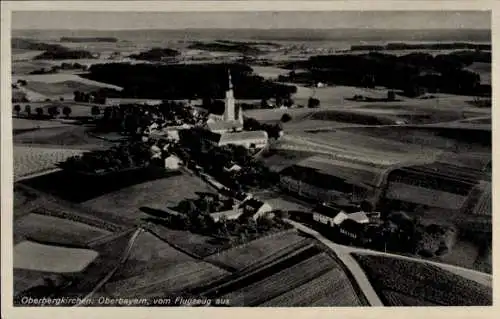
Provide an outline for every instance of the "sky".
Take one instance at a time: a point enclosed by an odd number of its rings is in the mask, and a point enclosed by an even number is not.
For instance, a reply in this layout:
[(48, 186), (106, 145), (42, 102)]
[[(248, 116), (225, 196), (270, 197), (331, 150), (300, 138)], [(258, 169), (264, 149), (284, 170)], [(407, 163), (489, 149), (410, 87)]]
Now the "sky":
[(262, 29), (292, 28), (303, 29), (332, 29), (345, 28), (362, 29), (366, 28), (383, 29), (491, 29), (491, 16), (489, 11), (463, 11), (459, 12), (447, 11), (339, 11), (305, 12), (198, 12), (111, 12), (55, 11), (20, 11), (12, 13), (12, 28), (20, 30), (25, 29), (45, 30), (49, 29), (80, 30), (120, 30), (143, 29), (235, 28)]

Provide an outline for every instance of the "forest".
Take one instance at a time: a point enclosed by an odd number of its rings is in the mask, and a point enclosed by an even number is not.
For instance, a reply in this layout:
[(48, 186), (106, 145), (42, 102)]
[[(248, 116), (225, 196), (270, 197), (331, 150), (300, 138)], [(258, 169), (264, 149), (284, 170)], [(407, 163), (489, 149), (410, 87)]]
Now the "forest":
[(115, 97), (130, 98), (172, 99), (224, 98), (228, 85), (228, 70), (231, 74), (235, 98), (240, 99), (259, 99), (277, 97), (288, 98), (297, 90), (295, 86), (274, 83), (254, 74), (251, 67), (241, 64), (187, 64), (165, 65), (116, 63), (93, 65), (85, 77), (96, 81), (113, 84), (125, 88)]

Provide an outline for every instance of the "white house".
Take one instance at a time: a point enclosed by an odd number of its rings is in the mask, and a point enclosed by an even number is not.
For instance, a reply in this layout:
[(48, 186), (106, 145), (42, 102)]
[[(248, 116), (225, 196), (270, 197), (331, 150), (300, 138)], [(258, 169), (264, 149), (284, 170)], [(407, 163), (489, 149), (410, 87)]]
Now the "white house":
[(182, 162), (178, 157), (174, 155), (171, 155), (164, 159), (165, 167), (165, 168), (171, 170), (175, 170), (179, 169), (182, 163)]

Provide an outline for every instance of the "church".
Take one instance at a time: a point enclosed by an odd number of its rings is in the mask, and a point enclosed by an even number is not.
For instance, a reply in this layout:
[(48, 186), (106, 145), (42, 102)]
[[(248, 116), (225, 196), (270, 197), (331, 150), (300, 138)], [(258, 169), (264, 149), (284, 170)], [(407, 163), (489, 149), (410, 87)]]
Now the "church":
[(221, 115), (213, 114), (209, 114), (207, 122), (205, 124), (205, 128), (207, 131), (207, 140), (219, 146), (228, 144), (241, 145), (247, 148), (261, 148), (267, 146), (268, 138), (267, 132), (263, 131), (243, 131), (243, 112), (240, 107), (237, 107), (235, 101), (230, 70), (228, 76), (228, 89), (225, 96), (225, 104), (224, 113)]

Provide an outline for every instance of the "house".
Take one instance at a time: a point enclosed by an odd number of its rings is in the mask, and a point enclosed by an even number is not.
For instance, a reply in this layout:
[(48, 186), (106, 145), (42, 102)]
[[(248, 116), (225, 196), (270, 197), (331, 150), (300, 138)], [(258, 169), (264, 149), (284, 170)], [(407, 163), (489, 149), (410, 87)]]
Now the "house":
[(171, 170), (175, 170), (179, 169), (182, 163), (182, 162), (178, 157), (174, 155), (171, 155), (164, 159), (165, 168)]
[(263, 148), (267, 145), (268, 141), (268, 137), (267, 132), (263, 131), (242, 131), (244, 132), (223, 133), (219, 134), (211, 132), (209, 132), (203, 137), (210, 143), (218, 146), (229, 145), (239, 145), (249, 149), (254, 148), (258, 149)]
[(242, 209), (244, 214), (251, 214), (252, 218), (255, 219), (268, 213), (272, 211), (272, 207), (269, 203), (261, 201), (252, 197), (251, 197), (242, 202), (239, 206), (240, 209)]
[(225, 166), (224, 171), (229, 172), (237, 172), (241, 170), (242, 168), (242, 167), (236, 164), (233, 164), (233, 165), (227, 168)]
[(272, 211), (272, 207), (269, 203), (258, 200), (252, 197), (249, 197), (239, 204), (235, 205), (232, 209), (225, 211), (213, 213), (211, 214), (212, 218), (216, 221), (220, 220), (224, 216), (228, 219), (236, 219), (243, 215), (253, 218), (255, 220), (260, 217)]

